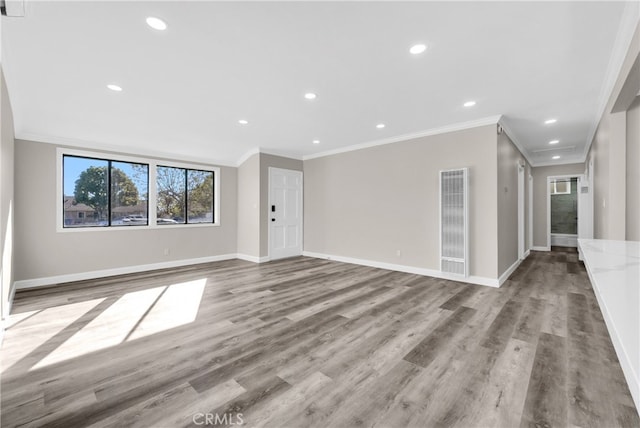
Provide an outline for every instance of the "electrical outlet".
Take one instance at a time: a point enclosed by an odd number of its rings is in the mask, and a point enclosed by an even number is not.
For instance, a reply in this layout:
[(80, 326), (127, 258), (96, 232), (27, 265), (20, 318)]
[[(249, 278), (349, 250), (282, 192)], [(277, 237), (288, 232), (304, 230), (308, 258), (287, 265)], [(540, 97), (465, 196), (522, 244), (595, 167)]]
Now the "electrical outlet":
[(397, 257), (401, 257), (401, 250), (398, 249), (396, 252)]
[(167, 256), (170, 254), (170, 249), (168, 248), (164, 248), (164, 255)]

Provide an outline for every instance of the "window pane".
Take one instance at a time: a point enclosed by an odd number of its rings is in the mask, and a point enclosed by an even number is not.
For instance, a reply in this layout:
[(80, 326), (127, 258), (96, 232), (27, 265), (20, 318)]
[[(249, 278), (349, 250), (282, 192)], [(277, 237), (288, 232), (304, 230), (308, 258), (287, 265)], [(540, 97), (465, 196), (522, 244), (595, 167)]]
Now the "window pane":
[(210, 223), (214, 222), (213, 213), (213, 172), (194, 170), (187, 170), (188, 195), (187, 199), (188, 203), (188, 223)]
[(565, 194), (570, 193), (570, 190), (568, 185), (569, 183), (565, 181), (557, 181), (556, 184), (556, 193), (559, 194)]
[(107, 177), (108, 161), (97, 159), (72, 156), (63, 156), (63, 198), (64, 203), (63, 214), (65, 227), (108, 226), (108, 182)]
[(181, 168), (157, 166), (157, 224), (160, 225), (181, 223), (185, 223), (186, 170)]
[(112, 161), (111, 166), (111, 225), (148, 225), (148, 210), (147, 206), (148, 194), (148, 165), (133, 163)]

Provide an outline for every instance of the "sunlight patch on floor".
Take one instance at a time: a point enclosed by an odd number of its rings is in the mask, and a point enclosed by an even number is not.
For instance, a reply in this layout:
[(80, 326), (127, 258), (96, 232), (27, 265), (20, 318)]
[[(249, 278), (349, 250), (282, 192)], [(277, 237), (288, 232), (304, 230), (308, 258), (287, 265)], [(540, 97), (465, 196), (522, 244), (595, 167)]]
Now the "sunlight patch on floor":
[(42, 310), (11, 315), (9, 319), (10, 325), (15, 325), (16, 329), (10, 328), (6, 330), (1, 352), (2, 372), (9, 368), (19, 361), (26, 357), (99, 304), (105, 299), (97, 299), (53, 307)]
[(197, 280), (170, 285), (153, 306), (149, 312), (135, 328), (126, 340), (129, 341), (190, 323), (196, 319), (207, 280), (204, 278)]
[(166, 287), (158, 287), (129, 293), (120, 297), (117, 301), (38, 363), (32, 369), (36, 369), (120, 344), (139, 321)]
[(8, 330), (15, 325), (32, 316), (36, 314), (42, 310), (32, 310), (34, 311), (29, 311), (10, 315), (5, 322), (5, 330)]

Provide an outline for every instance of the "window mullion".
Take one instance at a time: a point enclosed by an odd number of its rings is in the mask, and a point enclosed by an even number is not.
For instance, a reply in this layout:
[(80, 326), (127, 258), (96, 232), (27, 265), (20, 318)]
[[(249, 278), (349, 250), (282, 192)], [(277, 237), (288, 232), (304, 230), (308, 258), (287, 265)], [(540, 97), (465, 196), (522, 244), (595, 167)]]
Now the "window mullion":
[(112, 196), (111, 177), (112, 161), (108, 159), (107, 174), (107, 189), (108, 205), (107, 203), (108, 211), (108, 226), (111, 227), (112, 225), (112, 214), (111, 216), (112, 208)]
[(185, 175), (184, 173), (185, 179), (185, 184), (184, 188), (185, 188), (184, 198), (185, 204), (184, 208), (185, 218), (185, 224), (189, 224), (188, 203), (188, 195), (189, 191), (188, 186), (188, 172), (189, 170), (185, 168)]

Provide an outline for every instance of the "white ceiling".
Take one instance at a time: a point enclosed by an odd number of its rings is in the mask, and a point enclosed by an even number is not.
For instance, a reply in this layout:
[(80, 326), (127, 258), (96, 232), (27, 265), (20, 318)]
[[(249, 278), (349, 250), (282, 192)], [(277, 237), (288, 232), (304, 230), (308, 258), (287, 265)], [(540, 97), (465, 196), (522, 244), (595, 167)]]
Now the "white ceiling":
[[(533, 164), (547, 164), (556, 152), (562, 156), (556, 163), (582, 161), (637, 19), (637, 2), (472, 2), (312, 2), (36, 2), (25, 0), (25, 18), (2, 18), (2, 59), (14, 111), (17, 138), (116, 149), (127, 152), (165, 155), (234, 165), (248, 152), (259, 150), (301, 158), (358, 144), (390, 140), (502, 115), (505, 127)], [(147, 16), (162, 17), (169, 25), (165, 32), (154, 31), (144, 23)], [(409, 47), (419, 42), (428, 44), (427, 52), (417, 56), (409, 54)], [(120, 84), (124, 91), (117, 93), (106, 89), (108, 83)], [(315, 101), (304, 100), (305, 91), (318, 93)], [(552, 138), (560, 140), (554, 151), (546, 151)], [(470, 99), (478, 103), (470, 109), (461, 105)], [(543, 121), (555, 117), (559, 122), (548, 127)], [(249, 125), (238, 125), (239, 118), (249, 120)]]

